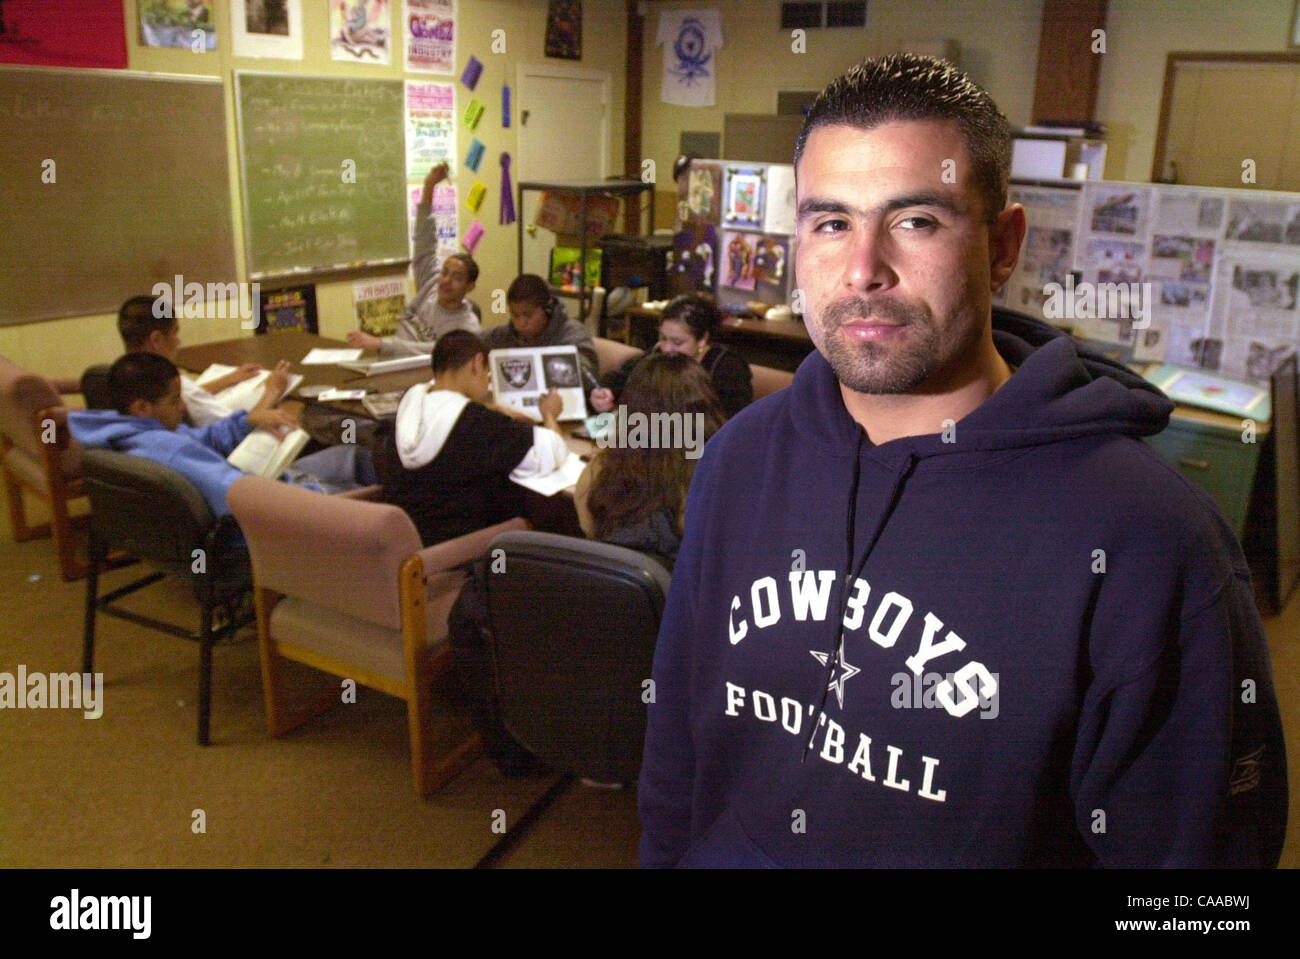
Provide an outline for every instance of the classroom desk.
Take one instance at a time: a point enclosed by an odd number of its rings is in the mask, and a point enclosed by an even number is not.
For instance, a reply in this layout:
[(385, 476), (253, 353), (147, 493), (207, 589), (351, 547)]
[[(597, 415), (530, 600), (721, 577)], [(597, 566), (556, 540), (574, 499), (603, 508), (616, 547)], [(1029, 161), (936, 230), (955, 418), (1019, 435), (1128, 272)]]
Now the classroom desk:
[(299, 362), (312, 348), (348, 349), (346, 342), (294, 330), (286, 330), (281, 332), (246, 336), (194, 346), (182, 347), (177, 356), (177, 365), (188, 372), (200, 373), (214, 362), (235, 366), (247, 363), (255, 363), (269, 369), (282, 359), (290, 360), (292, 372), (304, 376), (303, 385), (340, 385), (345, 380), (357, 378), (359, 374), (333, 365), (303, 365)]
[[(725, 317), (716, 339), (735, 351), (749, 363), (791, 371), (815, 348), (803, 323), (795, 320), (768, 320)], [(657, 339), (661, 310), (633, 306), (626, 312), (628, 344), (644, 349), (652, 347)]]

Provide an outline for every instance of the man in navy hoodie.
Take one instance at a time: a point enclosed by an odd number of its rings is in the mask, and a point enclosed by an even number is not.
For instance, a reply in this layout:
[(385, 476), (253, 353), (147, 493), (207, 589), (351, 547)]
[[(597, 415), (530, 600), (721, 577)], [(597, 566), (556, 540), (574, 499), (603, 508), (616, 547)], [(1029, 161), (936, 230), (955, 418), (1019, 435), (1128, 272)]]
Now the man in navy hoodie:
[(1043, 324), (990, 304), (1014, 268), (1026, 227), (1022, 208), (1006, 205), (1010, 129), (989, 95), (948, 64), (903, 54), (865, 62), (833, 82), (817, 97), (796, 145), (798, 272), (808, 329), (818, 349), (802, 364), (791, 387), (745, 409), (707, 445), (688, 499), (686, 531), (656, 651), (640, 796), (643, 864), (705, 866), (1153, 866), (1276, 865), (1282, 847), (1287, 809), (1286, 759), (1265, 642), (1242, 552), (1212, 500), (1170, 468), (1139, 438), (1164, 429), (1173, 405), (1144, 381)]

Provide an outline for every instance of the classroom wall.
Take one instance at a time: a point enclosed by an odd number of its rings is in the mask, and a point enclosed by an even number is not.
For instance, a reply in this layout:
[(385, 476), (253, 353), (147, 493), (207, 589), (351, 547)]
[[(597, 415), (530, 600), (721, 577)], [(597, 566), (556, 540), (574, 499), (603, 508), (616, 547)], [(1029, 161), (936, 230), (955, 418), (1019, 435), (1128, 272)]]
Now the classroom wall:
[[(200, 54), (178, 49), (144, 47), (139, 44), (136, 0), (123, 0), (128, 36), (129, 70), (221, 77), (226, 93), (230, 184), (239, 281), (246, 281), (233, 78), (234, 70), (384, 79), (457, 80), (471, 54), (485, 64), (476, 93), (489, 109), (474, 134), (487, 148), (480, 178), (488, 189), (480, 219), (487, 231), (475, 254), (482, 270), (474, 296), (483, 310), (486, 326), (505, 320), (490, 313), (491, 289), (507, 286), (516, 274), (516, 225), (498, 226), (499, 168), (494, 160), (503, 150), (516, 157), (517, 117), (509, 130), (500, 126), (500, 87), (504, 82), (515, 88), (517, 65), (535, 63), (569, 64), (582, 69), (607, 71), (611, 78), (611, 132), (607, 168), (622, 169), (626, 17), (622, 0), (589, 0), (584, 9), (582, 60), (547, 60), (542, 53), (548, 0), (461, 0), (457, 5), (457, 67), (454, 79), (404, 71), (401, 44), (401, 0), (392, 0), (393, 62), (390, 66), (356, 65), (331, 61), (328, 45), (329, 23), (327, 0), (303, 0), (304, 60), (235, 58), (231, 51), (230, 4), (222, 0), (212, 5), (219, 35), (218, 51)], [(0, 327), (0, 354), (50, 377), (77, 377), (88, 364), (114, 359), (122, 351), (114, 313)], [(316, 289), (321, 335), (340, 337), (355, 326), (351, 277), (345, 280), (316, 279)], [(243, 336), (236, 320), (184, 318), (181, 339), (188, 345)], [(494, 55), (490, 46), (492, 30), (506, 31), (506, 53)], [(464, 185), (459, 193), (461, 234), (475, 218), (463, 209)], [(462, 124), (457, 144), (461, 160), (471, 139)], [(470, 92), (458, 84), (457, 103), (462, 109)], [(511, 179), (517, 184), (521, 171), (515, 166)]]
[[(993, 96), (1013, 124), (1029, 122), (1042, 13), (1042, 0), (871, 0), (866, 30), (836, 29), (807, 31), (805, 53), (792, 52), (791, 33), (780, 28), (780, 0), (678, 0), (648, 5), (645, 25), (642, 148), (646, 157), (655, 159), (657, 168), (670, 170), (678, 151), (680, 130), (722, 132), (726, 113), (775, 113), (777, 90), (818, 90), (853, 64), (867, 57), (907, 49), (909, 40), (954, 39), (960, 44), (963, 68)], [(718, 55), (717, 106), (710, 108), (687, 108), (660, 102), (663, 50), (656, 42), (661, 9), (717, 8), (721, 13), (724, 46)], [(660, 177), (660, 188), (671, 187), (668, 177)]]
[(1290, 52), (1287, 45), (1296, 0), (1109, 0), (1107, 22), (1107, 51), (1103, 58), (1095, 118), (1107, 127), (1109, 142), (1106, 172), (1107, 179), (1149, 182), (1153, 163), (1167, 55), (1173, 52)]
[[(960, 44), (962, 67), (993, 96), (1013, 125), (1030, 122), (1043, 8), (1042, 0), (871, 0), (867, 28), (808, 31), (806, 54), (792, 54), (790, 33), (779, 28), (780, 0), (676, 0), (647, 6), (643, 100), (643, 152), (662, 169), (677, 157), (680, 130), (723, 132), (723, 116), (729, 112), (773, 113), (778, 89), (818, 89), (859, 59), (907, 48), (909, 39), (953, 39)], [(1296, 0), (1110, 0), (1095, 119), (1108, 127), (1110, 143), (1105, 174), (1108, 179), (1148, 181), (1153, 158), (1167, 53), (1193, 51), (1285, 51)], [(712, 7), (722, 12), (724, 46), (718, 59), (718, 104), (712, 108), (684, 108), (659, 101), (663, 54), (656, 41), (660, 9)]]

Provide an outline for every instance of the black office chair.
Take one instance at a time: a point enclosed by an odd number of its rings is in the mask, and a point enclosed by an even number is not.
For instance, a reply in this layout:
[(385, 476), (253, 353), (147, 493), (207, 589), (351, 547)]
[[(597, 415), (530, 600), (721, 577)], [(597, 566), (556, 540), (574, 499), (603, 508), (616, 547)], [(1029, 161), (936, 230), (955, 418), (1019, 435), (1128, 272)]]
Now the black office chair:
[(97, 364), (89, 367), (82, 374), (80, 385), (86, 408), (91, 409), (113, 409), (115, 404), (108, 386), (108, 374), (111, 367), (107, 364)]
[[(83, 642), (83, 672), (93, 672), (96, 614), (102, 613), (200, 643), (198, 702), (198, 744), (209, 744), (212, 645), (252, 620), (251, 605), (244, 601), (252, 586), (248, 553), (232, 516), (216, 518), (196, 488), (180, 473), (147, 459), (113, 450), (83, 450), (82, 463), (85, 489), (91, 504), (89, 554)], [(201, 610), (199, 627), (193, 630), (115, 606), (115, 602), (168, 576), (179, 576), (190, 584)], [(99, 597), (98, 575), (111, 548), (119, 548), (147, 562), (156, 571)]]
[(502, 721), (513, 737), (563, 775), (477, 865), (481, 868), (495, 864), (579, 775), (610, 784), (632, 782), (639, 775), (646, 721), (646, 700), (655, 644), (669, 584), (669, 574), (657, 561), (630, 549), (549, 533), (520, 530), (495, 537), (487, 555), (502, 560), (503, 569), (485, 574), (497, 689)]

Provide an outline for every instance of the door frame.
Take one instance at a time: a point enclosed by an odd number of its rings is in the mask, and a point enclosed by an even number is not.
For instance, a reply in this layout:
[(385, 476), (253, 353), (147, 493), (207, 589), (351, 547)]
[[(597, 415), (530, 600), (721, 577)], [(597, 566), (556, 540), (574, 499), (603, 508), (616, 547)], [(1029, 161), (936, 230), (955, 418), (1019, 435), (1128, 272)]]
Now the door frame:
[(1162, 182), (1166, 162), (1165, 155), (1175, 76), (1178, 66), (1185, 63), (1237, 63), (1241, 64), (1284, 63), (1300, 65), (1300, 53), (1262, 52), (1174, 52), (1167, 54), (1165, 73), (1150, 180), (1154, 183)]
[(609, 169), (610, 121), (611, 74), (607, 71), (575, 67), (560, 63), (519, 63), (516, 70), (516, 90), (519, 98), (514, 111), (521, 130), (517, 138), (517, 169), (513, 171), (516, 182), (525, 179), (537, 179), (531, 176), (525, 177), (527, 162), (522, 115), (523, 107), (522, 96), (526, 78), (539, 77), (599, 81), (601, 85), (600, 105), (601, 109), (601, 138), (599, 158), (599, 180), (607, 178)]

